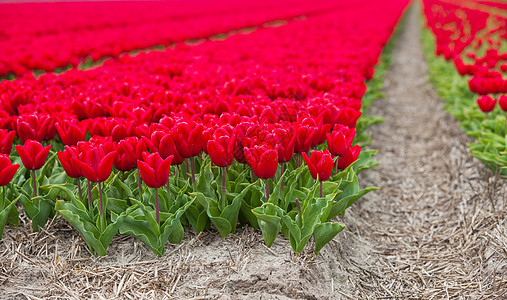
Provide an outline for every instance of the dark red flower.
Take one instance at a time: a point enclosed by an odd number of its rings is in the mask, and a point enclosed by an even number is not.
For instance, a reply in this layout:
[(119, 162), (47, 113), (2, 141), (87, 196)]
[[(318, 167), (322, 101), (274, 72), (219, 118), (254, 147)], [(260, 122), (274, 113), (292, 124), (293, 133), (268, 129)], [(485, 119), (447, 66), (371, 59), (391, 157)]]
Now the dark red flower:
[(111, 173), (116, 151), (109, 152), (105, 149), (109, 148), (105, 144), (101, 145), (91, 145), (85, 149), (84, 148), (83, 154), (78, 163), (82, 170), (82, 175), (92, 182), (103, 182), (109, 177)]
[(12, 165), (8, 155), (4, 154), (0, 154), (0, 186), (4, 186), (8, 184), (11, 181), (19, 167), (19, 164), (16, 164)]
[(10, 132), (4, 129), (0, 129), (0, 153), (9, 155), (10, 154), (12, 150), (13, 142), (15, 136), (15, 132), (14, 131), (10, 131)]
[(114, 166), (120, 171), (129, 171), (137, 166), (137, 160), (142, 158), (142, 154), (147, 148), (145, 143), (141, 138), (141, 140), (136, 137), (128, 137), (125, 139), (120, 141), (116, 147), (117, 153), (114, 162)]
[(221, 167), (225, 167), (230, 165), (233, 163), (234, 157), (233, 151), (234, 149), (236, 137), (234, 134), (231, 135), (226, 131), (220, 128), (215, 131), (213, 138), (208, 141), (207, 146), (208, 153), (212, 161), (216, 166)]
[(203, 147), (203, 135), (202, 137), (203, 125), (201, 124), (197, 124), (194, 122), (186, 123), (188, 122), (179, 122), (171, 131), (178, 152), (182, 157), (187, 158), (193, 157), (198, 155), (201, 151)]
[(172, 155), (163, 160), (158, 153), (149, 154), (148, 152), (143, 152), (143, 160), (138, 160), (137, 163), (139, 169), (143, 180), (148, 187), (155, 188), (162, 187), (167, 183), (171, 164), (173, 157)]
[(503, 111), (507, 112), (507, 95), (501, 95), (498, 100), (499, 105)]
[(360, 153), (361, 149), (360, 145), (356, 145), (354, 146), (349, 148), (349, 149), (346, 155), (338, 159), (338, 169), (342, 169), (342, 170), (346, 168), (355, 161), (356, 161)]
[(83, 176), (82, 173), (81, 168), (78, 162), (79, 157), (79, 153), (76, 147), (65, 146), (64, 150), (57, 153), (60, 163), (68, 176), (72, 178), (78, 178)]
[(324, 181), (329, 179), (333, 169), (334, 161), (330, 153), (326, 150), (321, 151), (313, 150), (309, 158), (306, 153), (303, 153), (303, 158), (309, 168), (311, 176), (316, 180)]
[(43, 147), (41, 143), (33, 140), (25, 140), (24, 146), (18, 145), (14, 146), (20, 157), (25, 168), (29, 170), (37, 170), (43, 167), (51, 147), (50, 145)]
[(494, 110), (496, 103), (496, 99), (494, 99), (490, 96), (488, 95), (484, 95), (477, 99), (477, 103), (480, 109), (485, 113), (492, 112), (490, 111)]
[(327, 134), (327, 142), (330, 153), (334, 156), (341, 156), (339, 157), (345, 156), (347, 152), (350, 147), (355, 136), (356, 130), (355, 128), (350, 128), (346, 126), (341, 125), (337, 125), (331, 134)]
[(272, 178), (276, 174), (278, 163), (277, 151), (266, 144), (260, 144), (262, 145), (257, 145), (252, 148), (244, 148), (244, 152), (248, 163), (251, 167), (255, 175), (260, 178), (265, 179)]
[(83, 141), (85, 140), (88, 124), (87, 120), (82, 121), (78, 123), (75, 121), (67, 120), (58, 121), (55, 125), (57, 131), (60, 138), (64, 145), (70, 145), (75, 146), (79, 141)]

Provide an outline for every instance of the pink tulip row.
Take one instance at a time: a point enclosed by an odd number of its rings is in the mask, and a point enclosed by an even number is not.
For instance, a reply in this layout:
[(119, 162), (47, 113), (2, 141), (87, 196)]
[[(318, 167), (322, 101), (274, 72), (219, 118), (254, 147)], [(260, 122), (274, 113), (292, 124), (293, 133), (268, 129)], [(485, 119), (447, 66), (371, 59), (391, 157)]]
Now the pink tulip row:
[[(507, 41), (507, 21), (505, 5), (492, 1), (458, 1), (424, 0), (424, 10), (428, 25), (434, 33), (436, 41), (436, 55), (442, 55), (447, 60), (452, 60), (461, 76), (470, 75), (469, 86), (471, 91), (482, 96), (490, 94), (507, 94), (507, 52), (503, 50)], [(481, 111), (488, 112), (494, 107), (493, 98), (488, 96), (477, 99)]]
[(248, 27), (258, 26), (264, 23), (277, 20), (284, 20), (299, 16), (312, 14), (345, 6), (352, 1), (339, 3), (329, 0), (308, 1), (304, 0), (290, 1), (269, 1), (265, 0), (255, 1), (242, 0), (238, 1), (226, 0), (212, 1), (208, 0), (186, 1), (173, 1), (68, 2), (44, 3), (12, 3), (0, 4), (0, 77), (12, 72), (18, 76), (35, 69), (49, 71), (72, 64), (74, 67), (89, 56), (94, 61), (107, 56), (116, 57), (125, 52), (160, 45), (168, 46), (173, 43), (191, 39), (205, 38), (217, 34)]

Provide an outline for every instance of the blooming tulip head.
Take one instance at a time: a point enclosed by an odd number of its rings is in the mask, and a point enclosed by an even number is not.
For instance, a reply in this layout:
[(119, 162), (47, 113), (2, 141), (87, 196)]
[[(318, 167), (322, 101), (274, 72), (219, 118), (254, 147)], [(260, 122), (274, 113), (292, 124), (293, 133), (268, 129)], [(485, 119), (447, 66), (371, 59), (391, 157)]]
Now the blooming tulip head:
[(356, 161), (359, 156), (361, 149), (360, 145), (356, 145), (354, 146), (349, 148), (345, 156), (339, 158), (337, 166), (338, 166), (338, 169), (345, 169), (351, 164), (355, 161)]
[(197, 124), (194, 122), (186, 123), (188, 122), (178, 122), (171, 132), (177, 149), (180, 155), (185, 158), (189, 158), (198, 155), (201, 151), (203, 147), (203, 137), (202, 133), (203, 129), (203, 124)]
[(24, 146), (18, 145), (14, 146), (20, 157), (25, 168), (29, 170), (37, 170), (43, 167), (51, 147), (50, 145), (43, 147), (41, 143), (33, 140), (25, 140)]
[(64, 169), (67, 175), (72, 178), (78, 178), (82, 176), (81, 166), (78, 163), (79, 154), (76, 147), (65, 146), (64, 150), (57, 153), (60, 163)]
[(137, 162), (140, 173), (143, 180), (148, 187), (155, 188), (162, 187), (167, 183), (171, 164), (173, 157), (172, 155), (163, 160), (158, 153), (149, 154), (148, 152), (143, 152), (143, 159)]
[[(112, 148), (105, 144), (103, 145), (91, 145), (87, 147), (83, 147), (83, 154), (78, 163), (82, 170), (82, 175), (92, 182), (102, 182), (106, 180), (110, 175), (112, 171), (113, 162), (116, 155), (116, 151), (108, 152), (107, 148)], [(78, 146), (82, 145), (80, 143)]]
[(309, 158), (306, 153), (303, 153), (303, 158), (309, 168), (311, 176), (316, 180), (323, 181), (328, 180), (330, 177), (333, 169), (334, 161), (331, 155), (328, 150), (319, 151), (313, 150)]
[(129, 137), (120, 141), (116, 148), (117, 153), (114, 162), (114, 166), (120, 171), (129, 171), (137, 166), (137, 160), (142, 158), (142, 154), (146, 149), (146, 145), (144, 141), (139, 139), (136, 137)]
[(10, 131), (10, 132), (4, 129), (0, 129), (0, 154), (4, 154), (8, 155), (11, 153), (12, 149), (13, 141), (15, 136), (15, 132), (14, 131)]
[(4, 154), (0, 154), (0, 186), (4, 186), (8, 184), (11, 181), (19, 167), (19, 164), (16, 164), (12, 165), (8, 155)]
[(499, 105), (504, 112), (507, 112), (507, 95), (501, 95), (498, 100)]
[(272, 178), (276, 174), (278, 163), (277, 150), (270, 147), (266, 144), (260, 144), (262, 145), (257, 145), (252, 148), (244, 148), (244, 152), (246, 159), (248, 163), (251, 167), (255, 175), (260, 178), (265, 179)]
[(207, 146), (207, 150), (210, 157), (212, 161), (216, 166), (221, 167), (226, 167), (232, 164), (234, 158), (234, 154), (233, 152), (236, 141), (236, 135), (232, 134), (232, 136), (225, 130), (221, 131), (219, 127), (216, 131), (212, 138), (208, 141)]
[(80, 141), (84, 141), (86, 135), (88, 123), (87, 119), (78, 123), (74, 121), (62, 120), (55, 124), (56, 129), (60, 138), (64, 145), (70, 145), (75, 146)]
[(346, 126), (341, 125), (337, 125), (332, 133), (326, 135), (329, 150), (332, 155), (341, 157), (345, 155), (350, 147), (354, 138), (356, 131), (355, 127), (352, 129)]
[(480, 109), (485, 113), (491, 112), (495, 107), (496, 103), (496, 99), (494, 99), (490, 96), (486, 95), (484, 95), (477, 99), (477, 103)]

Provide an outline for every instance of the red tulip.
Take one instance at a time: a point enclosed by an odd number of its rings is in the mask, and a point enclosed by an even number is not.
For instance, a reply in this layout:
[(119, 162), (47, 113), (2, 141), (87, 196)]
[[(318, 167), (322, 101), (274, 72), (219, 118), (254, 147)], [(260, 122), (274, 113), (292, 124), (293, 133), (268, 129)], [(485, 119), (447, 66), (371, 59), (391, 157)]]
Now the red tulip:
[(30, 115), (22, 115), (17, 118), (15, 125), (16, 133), (17, 135), (23, 143), (27, 140), (30, 139), (38, 141), (49, 140), (53, 139), (56, 133), (54, 118), (47, 115), (37, 115), (34, 114)]
[(342, 169), (342, 170), (346, 168), (355, 161), (356, 161), (360, 153), (361, 149), (360, 145), (356, 145), (354, 146), (349, 148), (348, 152), (347, 153), (344, 157), (340, 157), (338, 160), (338, 169)]
[(88, 125), (88, 121), (86, 120), (78, 123), (74, 121), (62, 120), (63, 121), (58, 121), (55, 125), (57, 131), (60, 138), (64, 145), (70, 145), (75, 146), (80, 141), (84, 141), (86, 134)]
[(330, 152), (333, 156), (339, 156), (341, 157), (345, 155), (350, 147), (353, 140), (356, 132), (355, 128), (352, 129), (346, 126), (341, 125), (337, 125), (332, 133), (326, 135), (328, 147)]
[(291, 161), (294, 153), (294, 149), (296, 141), (296, 135), (292, 134), (289, 130), (280, 128), (278, 128), (273, 131), (277, 138), (278, 138), (277, 142), (276, 147), (278, 154), (278, 162), (283, 163)]
[(498, 102), (501, 109), (505, 112), (507, 112), (507, 95), (501, 95), (499, 98)]
[(16, 145), (15, 147), (20, 157), (25, 168), (29, 170), (37, 170), (43, 167), (51, 147), (50, 145), (43, 147), (41, 143), (33, 140), (25, 140), (24, 146)]
[(313, 126), (304, 125), (300, 125), (296, 124), (294, 130), (294, 134), (296, 138), (294, 153), (305, 153), (309, 151), (315, 139), (318, 134), (318, 128)]
[(4, 129), (0, 129), (0, 154), (5, 154), (9, 155), (10, 154), (12, 150), (13, 142), (15, 136), (15, 132), (14, 131), (10, 131), (10, 132)]
[(109, 152), (105, 149), (108, 149), (107, 144), (102, 145), (91, 145), (87, 147), (83, 152), (83, 156), (78, 161), (79, 166), (81, 167), (83, 176), (87, 178), (91, 182), (103, 182), (109, 177), (111, 173), (116, 151)]
[(120, 171), (126, 172), (131, 170), (137, 166), (137, 160), (142, 158), (142, 153), (147, 149), (145, 142), (141, 140), (136, 137), (127, 137), (127, 138), (119, 142), (116, 149), (117, 153), (114, 162), (114, 166)]
[(309, 158), (306, 153), (303, 153), (303, 158), (309, 168), (311, 176), (316, 180), (323, 181), (328, 180), (331, 175), (334, 163), (334, 161), (331, 155), (328, 150), (319, 151), (313, 150)]
[(173, 156), (172, 165), (181, 165), (184, 161), (184, 157), (181, 156), (177, 150), (172, 134), (161, 131), (156, 131), (151, 134), (151, 139), (144, 137), (143, 139), (152, 153), (154, 152), (158, 152), (162, 159), (166, 159), (168, 157), (172, 155)]
[(64, 150), (57, 153), (60, 163), (68, 176), (72, 178), (78, 178), (83, 176), (82, 173), (81, 168), (78, 162), (79, 154), (77, 148), (73, 147), (65, 146)]
[(141, 174), (143, 180), (148, 187), (154, 188), (158, 188), (163, 186), (167, 183), (171, 164), (173, 157), (172, 155), (163, 160), (158, 153), (149, 154), (148, 152), (143, 152), (143, 159), (136, 161)]
[(181, 122), (176, 124), (173, 128), (171, 132), (178, 152), (182, 157), (187, 158), (193, 157), (198, 155), (201, 151), (203, 147), (203, 135), (202, 137), (203, 125), (201, 124), (190, 123), (185, 122)]
[(272, 178), (276, 174), (278, 163), (277, 150), (273, 149), (266, 144), (260, 144), (262, 145), (257, 145), (252, 148), (244, 148), (244, 153), (249, 165), (251, 166), (255, 175), (260, 178), (265, 179)]
[(225, 130), (221, 131), (219, 127), (215, 132), (211, 140), (208, 141), (207, 146), (208, 153), (212, 161), (216, 166), (221, 167), (226, 167), (232, 164), (234, 159), (233, 149), (234, 150), (236, 135), (229, 135)]
[(4, 154), (0, 154), (0, 186), (4, 186), (8, 184), (11, 181), (19, 167), (19, 164), (16, 164), (12, 165), (8, 155)]
[(480, 109), (485, 113), (492, 112), (490, 111), (494, 110), (496, 103), (496, 99), (494, 99), (490, 96), (486, 95), (484, 95), (477, 99), (477, 103)]

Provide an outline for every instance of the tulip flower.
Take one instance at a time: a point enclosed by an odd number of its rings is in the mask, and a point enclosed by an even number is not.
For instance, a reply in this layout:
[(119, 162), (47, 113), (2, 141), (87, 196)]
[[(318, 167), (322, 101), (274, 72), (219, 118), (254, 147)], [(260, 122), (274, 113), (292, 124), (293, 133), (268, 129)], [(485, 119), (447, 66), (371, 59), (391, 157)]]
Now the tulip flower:
[(201, 152), (204, 145), (204, 142), (202, 134), (203, 128), (202, 124), (189, 123), (193, 125), (190, 125), (186, 122), (179, 122), (171, 131), (176, 148), (179, 154), (186, 159), (189, 158), (191, 163), (192, 184), (195, 184), (195, 162), (193, 157), (198, 155)]
[(334, 131), (330, 134), (329, 133), (326, 135), (329, 151), (333, 156), (337, 156), (341, 157), (345, 155), (350, 147), (355, 136), (356, 130), (355, 128), (351, 128), (339, 124), (335, 127)]
[(245, 156), (255, 175), (261, 179), (265, 179), (266, 193), (266, 201), (270, 200), (269, 199), (269, 192), (268, 179), (274, 177), (277, 171), (278, 163), (277, 150), (270, 147), (266, 144), (257, 145), (252, 148), (244, 148)]
[[(83, 176), (87, 178), (89, 182), (96, 182), (98, 185), (99, 196), (100, 214), (102, 218), (104, 216), (102, 196), (102, 191), (101, 182), (105, 181), (111, 174), (115, 156), (117, 151), (107, 152), (108, 143), (100, 145), (88, 145), (85, 147), (82, 146), (83, 150), (82, 156), (77, 162), (81, 169)], [(91, 210), (91, 193), (90, 185), (88, 185), (89, 210)], [(78, 143), (78, 147), (87, 144)]]
[(320, 197), (324, 196), (323, 195), (323, 191), (322, 182), (329, 179), (331, 175), (334, 163), (334, 161), (331, 155), (328, 150), (319, 151), (313, 150), (309, 158), (306, 153), (303, 153), (303, 158), (309, 168), (311, 176), (316, 180), (320, 181)]
[(15, 174), (19, 167), (19, 164), (16, 164), (12, 165), (8, 155), (4, 154), (0, 154), (0, 186), (6, 186), (13, 178)]
[(76, 123), (75, 121), (64, 120), (56, 122), (55, 126), (57, 131), (60, 138), (64, 145), (71, 146), (69, 145), (75, 146), (80, 141), (84, 141), (86, 135), (88, 124), (87, 120)]
[(356, 161), (359, 156), (361, 149), (360, 145), (356, 145), (354, 146), (349, 148), (347, 154), (343, 157), (338, 158), (338, 164), (337, 162), (338, 169), (342, 170), (346, 168), (355, 161)]
[(78, 190), (79, 198), (82, 198), (81, 186), (79, 177), (83, 177), (82, 173), (81, 168), (78, 162), (79, 155), (78, 151), (76, 147), (65, 146), (64, 150), (57, 153), (59, 161), (68, 176), (72, 178), (76, 179)]
[(55, 121), (53, 117), (47, 115), (34, 114), (30, 115), (22, 115), (17, 118), (15, 125), (16, 134), (24, 144), (26, 140), (30, 139), (38, 141), (49, 140), (53, 139), (56, 133), (55, 125)]
[(234, 149), (236, 137), (235, 135), (230, 135), (225, 132), (221, 132), (224, 134), (216, 134), (219, 130), (218, 128), (211, 140), (207, 141), (207, 147), (208, 153), (212, 161), (216, 166), (221, 167), (226, 167), (232, 164), (234, 157), (233, 151)]
[(19, 167), (19, 164), (16, 164), (12, 165), (8, 155), (4, 154), (0, 154), (0, 186), (2, 189), (2, 197), (0, 201), (0, 211), (3, 211), (5, 207), (5, 187), (13, 178), (15, 174)]
[(10, 132), (4, 129), (0, 129), (0, 154), (4, 154), (8, 155), (11, 153), (12, 149), (13, 141), (15, 136), (15, 132), (14, 131), (10, 131)]
[(499, 105), (501, 109), (505, 112), (507, 112), (507, 95), (501, 95), (498, 100)]
[(494, 110), (496, 103), (496, 99), (494, 99), (490, 96), (486, 95), (484, 95), (477, 99), (477, 103), (480, 109), (486, 114)]
[(43, 167), (51, 147), (50, 145), (43, 147), (41, 143), (33, 140), (25, 140), (24, 146), (18, 145), (14, 146), (20, 157), (25, 168), (32, 171), (33, 189), (33, 193), (34, 197), (37, 196), (37, 191), (35, 171)]
[[(507, 95), (501, 95), (498, 100), (499, 105), (502, 110), (502, 111), (507, 112)], [(506, 116), (505, 125), (507, 129), (507, 115), (506, 113)]]
[(155, 188), (155, 201), (156, 217), (157, 223), (160, 223), (159, 208), (158, 192), (158, 188), (165, 185), (168, 181), (171, 163), (174, 156), (170, 156), (163, 160), (158, 153), (154, 153), (150, 154), (147, 152), (143, 152), (143, 160), (138, 160), (137, 164), (141, 174), (143, 180), (148, 187)]
[(126, 172), (131, 170), (137, 166), (137, 160), (142, 158), (142, 154), (147, 148), (146, 144), (143, 140), (136, 137), (127, 137), (126, 139), (119, 141), (119, 142), (116, 148), (117, 154), (114, 161), (114, 165), (119, 171)]

